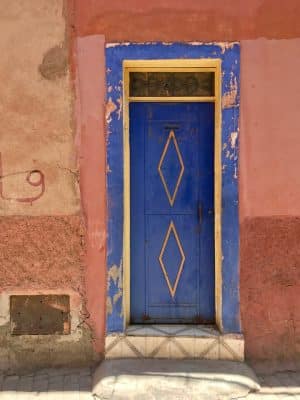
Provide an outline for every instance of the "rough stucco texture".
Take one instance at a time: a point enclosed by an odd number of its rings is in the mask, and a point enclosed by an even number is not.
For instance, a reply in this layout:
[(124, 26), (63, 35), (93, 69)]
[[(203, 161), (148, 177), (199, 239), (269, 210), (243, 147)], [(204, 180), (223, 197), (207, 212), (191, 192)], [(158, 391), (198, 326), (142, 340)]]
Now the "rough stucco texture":
[[(73, 120), (72, 97), (68, 64), (69, 45), (66, 40), (66, 24), (63, 12), (64, 0), (2, 0), (0, 15), (1, 34), (0, 41), (0, 51), (3, 56), (0, 62), (0, 209), (0, 369), (40, 367), (59, 365), (80, 365), (91, 362), (94, 357), (91, 332), (88, 324), (90, 315), (85, 306), (85, 247), (84, 242), (85, 230), (81, 215)], [(62, 336), (26, 336), (14, 337), (10, 335), (9, 295), (14, 294), (47, 294), (50, 293), (70, 295), (71, 307), (71, 334)], [(32, 170), (39, 171), (30, 174)]]
[(0, 289), (5, 290), (20, 288), (25, 290), (34, 289), (40, 290), (64, 288), (69, 288), (79, 292), (83, 292), (83, 285), (84, 267), (83, 263), (84, 247), (83, 237), (84, 233), (80, 217), (76, 216), (52, 217), (38, 217), (0, 217)]
[[(84, 235), (84, 229), (81, 218), (77, 216), (44, 216), (18, 217), (0, 217), (0, 370), (8, 371), (22, 369), (43, 368), (51, 366), (69, 365), (74, 366), (87, 365), (99, 358), (94, 351), (91, 331), (89, 327), (89, 320), (90, 316), (85, 306), (85, 271), (84, 256), (85, 252)], [(38, 294), (56, 293), (70, 295), (71, 305), (71, 334), (62, 336), (56, 335), (11, 336), (10, 332), (8, 299), (10, 294)]]
[(300, 36), (300, 26), (298, 22), (298, 18), (300, 11), (300, 2), (296, 0), (286, 0), (282, 7), (282, 0), (252, 0), (247, 2), (238, 0), (188, 0), (184, 1), (164, 0), (126, 0), (117, 0), (110, 2), (103, 0), (70, 0), (69, 2), (75, 10), (73, 23), (79, 36), (90, 34), (104, 34), (107, 41), (206, 41), (231, 41), (261, 37), (272, 38), (290, 38)]
[[(1, 114), (0, 129), (0, 150), (2, 161), (0, 174), (4, 176), (0, 190), (0, 215), (56, 215), (73, 214), (79, 212), (79, 199), (75, 160), (74, 142), (71, 121), (71, 92), (67, 67), (67, 51), (65, 47), (65, 20), (63, 14), (63, 0), (42, 0), (18, 1), (2, 0), (1, 4), (0, 25), (1, 23), (0, 53), (6, 56), (1, 58), (0, 67), (0, 110)], [(40, 170), (45, 178), (45, 191), (39, 199), (33, 202), (6, 200), (4, 198), (21, 199), (38, 196), (42, 191), (42, 186), (29, 185), (26, 181), (27, 170)], [(32, 180), (39, 180), (37, 175)]]
[(74, 57), (77, 61), (76, 70), (76, 122), (79, 146), (80, 168), (80, 188), (82, 199), (82, 204), (87, 231), (86, 240), (86, 267), (85, 274), (87, 307), (90, 315), (89, 323), (93, 330), (94, 347), (99, 353), (103, 353), (104, 343), (106, 307), (106, 222), (106, 141), (104, 125), (105, 85), (105, 71), (104, 36), (95, 35), (91, 37), (79, 38), (74, 46), (75, 52)]
[(246, 356), (251, 359), (262, 360), (285, 361), (300, 360), (300, 249), (299, 245), (300, 231), (300, 218), (286, 217), (279, 217), (273, 218), (261, 217), (259, 218), (246, 218), (241, 227), (241, 304), (242, 320), (246, 346)]
[(280, 40), (260, 40), (241, 42), (242, 55), (241, 60), (241, 119), (240, 142), (240, 215), (241, 229), (240, 244), (241, 248), (240, 269), (241, 278), (240, 283), (242, 326), (245, 337), (245, 346), (246, 356), (251, 359), (281, 361), (300, 360), (300, 354), (300, 254), (299, 250), (300, 232), (300, 191), (299, 158), (300, 146), (298, 109), (300, 102), (300, 81), (298, 72), (300, 68), (300, 39)]

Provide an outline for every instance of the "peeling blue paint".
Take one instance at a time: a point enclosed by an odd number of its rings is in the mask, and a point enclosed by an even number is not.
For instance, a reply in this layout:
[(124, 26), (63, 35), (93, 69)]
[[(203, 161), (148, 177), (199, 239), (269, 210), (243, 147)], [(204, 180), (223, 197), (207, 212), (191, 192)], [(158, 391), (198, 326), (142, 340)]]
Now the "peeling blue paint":
[[(124, 332), (124, 319), (122, 295), (123, 211), (123, 132), (122, 97), (123, 88), (122, 75), (122, 63), (124, 59), (180, 59), (218, 58), (222, 60), (222, 96), (223, 100), (222, 113), (222, 234), (222, 277), (223, 281), (222, 294), (222, 319), (224, 332), (239, 333), (241, 329), (240, 318), (239, 289), (239, 231), (238, 208), (238, 158), (239, 104), (240, 94), (239, 89), (240, 53), (240, 47), (238, 43), (211, 43), (207, 44), (199, 43), (156, 43), (138, 44), (123, 43), (119, 44), (108, 44), (106, 50), (107, 82), (107, 97), (109, 104), (107, 111), (108, 136), (107, 143), (107, 162), (109, 166), (107, 177), (108, 203), (108, 238), (107, 267), (109, 271), (113, 265), (121, 269), (118, 279), (114, 279), (109, 273), (108, 295), (112, 307), (107, 314), (107, 333)], [(231, 147), (233, 132), (238, 134)]]

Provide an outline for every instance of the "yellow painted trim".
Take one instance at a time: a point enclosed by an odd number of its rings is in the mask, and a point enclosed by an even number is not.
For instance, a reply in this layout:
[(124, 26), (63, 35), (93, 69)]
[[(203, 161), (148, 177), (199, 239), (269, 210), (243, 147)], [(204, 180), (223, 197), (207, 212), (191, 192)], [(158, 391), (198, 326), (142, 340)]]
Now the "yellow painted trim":
[[(174, 205), (174, 201), (175, 201), (178, 189), (184, 172), (184, 165), (178, 144), (176, 138), (175, 134), (173, 130), (170, 131), (170, 132), (162, 154), (158, 165), (158, 171), (161, 179), (171, 207)], [(179, 176), (178, 177), (175, 189), (172, 196), (170, 193), (165, 178), (161, 170), (162, 165), (168, 148), (169, 148), (170, 142), (172, 139), (173, 141), (179, 161), (181, 167)]]
[(123, 60), (123, 65), (124, 69), (136, 70), (140, 71), (144, 67), (147, 71), (151, 71), (151, 67), (162, 71), (168, 71), (174, 68), (183, 72), (187, 71), (187, 68), (191, 68), (195, 70), (204, 69), (215, 68), (218, 63), (219, 59), (210, 58), (212, 59), (206, 58), (208, 59), (174, 59), (136, 60)]
[(215, 144), (214, 159), (214, 209), (215, 235), (215, 315), (216, 323), (220, 331), (223, 332), (222, 315), (222, 233), (221, 229), (222, 207), (222, 159), (221, 155), (222, 147), (222, 132), (221, 128), (222, 124), (221, 95), (221, 60), (218, 60), (215, 76), (215, 94), (216, 98), (215, 103), (215, 135), (214, 140)]
[(124, 328), (129, 325), (130, 321), (130, 152), (129, 129), (129, 104), (127, 100), (129, 96), (129, 73), (128, 69), (123, 68), (123, 100), (124, 98), (123, 107), (123, 147), (124, 167), (123, 171), (124, 187), (124, 199), (123, 208), (124, 215), (123, 238), (123, 307), (125, 319), (124, 321), (125, 325)]
[[(214, 203), (215, 211), (215, 315), (216, 323), (220, 331), (223, 331), (222, 322), (222, 260), (221, 237), (221, 201), (222, 175), (221, 152), (222, 143), (221, 132), (221, 59), (192, 59), (186, 60), (174, 59), (172, 60), (123, 60), (123, 128), (124, 174), (124, 220), (123, 243), (123, 303), (126, 327), (130, 322), (130, 157), (129, 134), (129, 102), (133, 101), (182, 102), (215, 102), (215, 155), (214, 161), (215, 177), (214, 181), (215, 195)], [(210, 71), (215, 72), (215, 97), (203, 97), (151, 98), (139, 98), (129, 97), (129, 71), (151, 72), (149, 71), (181, 71), (185, 72), (194, 71)]]
[[(184, 69), (181, 67), (169, 67), (139, 67), (134, 67), (126, 66), (126, 68), (130, 69), (130, 72), (162, 72), (160, 71), (167, 72), (214, 72), (215, 68), (215, 66), (207, 67), (184, 67)], [(169, 60), (164, 60), (164, 62), (171, 61)], [(157, 61), (161, 61), (163, 60), (159, 60)]]
[(212, 102), (216, 101), (214, 96), (204, 97), (187, 97), (189, 96), (183, 97), (166, 97), (160, 96), (162, 97), (129, 97), (128, 100), (130, 102)]

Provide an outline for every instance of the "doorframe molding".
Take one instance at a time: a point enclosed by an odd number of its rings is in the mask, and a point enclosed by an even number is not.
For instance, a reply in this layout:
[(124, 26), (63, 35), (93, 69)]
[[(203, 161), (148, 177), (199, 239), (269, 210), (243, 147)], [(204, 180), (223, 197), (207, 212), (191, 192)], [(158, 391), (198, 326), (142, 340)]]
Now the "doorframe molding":
[[(188, 68), (215, 70), (216, 90), (214, 98), (203, 98), (203, 101), (215, 101), (215, 108), (215, 215), (215, 294), (216, 322), (220, 331), (224, 333), (240, 333), (239, 286), (239, 232), (238, 209), (238, 145), (239, 123), (239, 81), (240, 47), (238, 42), (227, 43), (149, 43), (145, 44), (127, 43), (107, 43), (106, 48), (107, 88), (107, 160), (108, 168), (107, 175), (108, 207), (107, 272), (107, 333), (121, 333), (125, 331), (130, 318), (130, 159), (129, 136), (129, 109), (128, 74), (133, 69), (153, 68), (160, 70), (165, 68), (178, 70)], [(199, 101), (199, 98), (179, 99), (175, 97), (174, 101)]]
[[(222, 119), (221, 110), (221, 59), (206, 59), (180, 59), (148, 60), (123, 60), (123, 130), (124, 178), (124, 216), (123, 239), (123, 285), (124, 289), (123, 300), (123, 305), (126, 328), (130, 323), (130, 274), (131, 268), (130, 245), (130, 184), (130, 129), (129, 106), (130, 102), (146, 101), (153, 102), (179, 102), (183, 103), (190, 102), (211, 102), (215, 104), (214, 115), (214, 241), (215, 263), (215, 318), (218, 328), (223, 331), (221, 314), (222, 304), (221, 237), (221, 194), (222, 176), (221, 171), (222, 167), (221, 162), (221, 123)], [(214, 82), (215, 92), (214, 96), (208, 97), (201, 96), (193, 97), (152, 97), (130, 98), (129, 87), (130, 82), (129, 77), (130, 72), (152, 72), (214, 72)]]

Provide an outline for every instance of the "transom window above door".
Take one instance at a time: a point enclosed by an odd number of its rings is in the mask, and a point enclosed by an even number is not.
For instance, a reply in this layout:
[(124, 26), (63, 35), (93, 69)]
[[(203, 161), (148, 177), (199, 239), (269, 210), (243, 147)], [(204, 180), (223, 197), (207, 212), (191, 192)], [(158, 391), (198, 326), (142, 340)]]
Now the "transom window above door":
[(214, 72), (198, 72), (194, 71), (186, 72), (173, 72), (169, 71), (163, 72), (159, 71), (159, 72), (154, 71), (142, 72), (130, 72), (129, 79), (130, 77), (130, 84), (129, 93), (130, 97), (172, 97), (177, 96), (181, 97), (198, 96), (214, 96), (215, 91), (214, 88)]
[(195, 63), (190, 65), (186, 64), (184, 67), (173, 60), (168, 60), (167, 65), (162, 59), (158, 64), (156, 60), (147, 60), (147, 63), (143, 63), (143, 60), (134, 60), (134, 66), (130, 60), (124, 61), (124, 70), (125, 94), (128, 102), (135, 101), (135, 102), (146, 101), (169, 101), (167, 102), (190, 101), (194, 102), (205, 101), (214, 102), (219, 93), (220, 77), (218, 71), (219, 66), (214, 59), (207, 59), (205, 66), (195, 66)]

